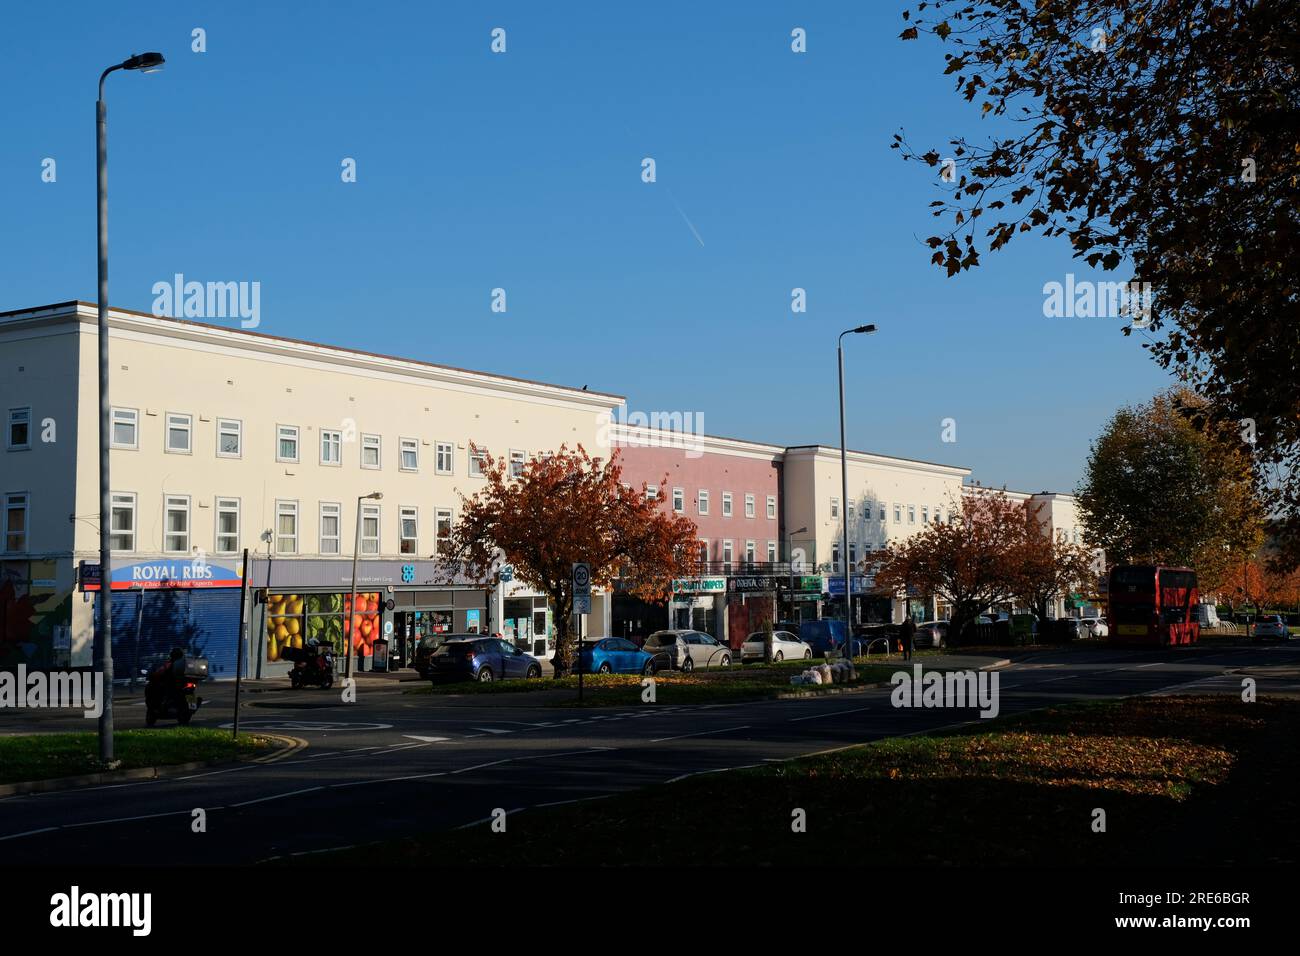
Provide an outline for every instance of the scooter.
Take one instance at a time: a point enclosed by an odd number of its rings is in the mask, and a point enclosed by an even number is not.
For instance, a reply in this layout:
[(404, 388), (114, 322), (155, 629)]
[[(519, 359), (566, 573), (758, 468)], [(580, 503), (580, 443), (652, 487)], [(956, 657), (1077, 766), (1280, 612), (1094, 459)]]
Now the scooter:
[(291, 685), (295, 690), (307, 686), (317, 686), (327, 689), (331, 687), (334, 679), (335, 659), (332, 647), (311, 639), (304, 648), (286, 648), (281, 655), (282, 659), (293, 661), (293, 668), (290, 672)]
[(147, 726), (153, 727), (159, 718), (174, 718), (182, 725), (188, 725), (194, 713), (202, 706), (203, 698), (197, 695), (197, 687), (208, 675), (208, 662), (206, 658), (185, 656), (183, 652), (173, 651), (168, 661), (148, 673), (145, 691), (146, 714), (145, 721)]

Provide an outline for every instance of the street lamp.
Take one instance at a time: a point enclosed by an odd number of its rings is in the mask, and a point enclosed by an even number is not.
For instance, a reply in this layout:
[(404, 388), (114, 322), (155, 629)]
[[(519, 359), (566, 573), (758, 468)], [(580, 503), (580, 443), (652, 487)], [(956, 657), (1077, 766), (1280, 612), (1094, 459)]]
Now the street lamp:
[(347, 609), (347, 625), (345, 629), (345, 652), (346, 656), (345, 677), (351, 680), (353, 668), (353, 650), (356, 643), (359, 627), (355, 620), (356, 595), (357, 563), (361, 543), (362, 503), (367, 500), (382, 500), (383, 494), (377, 491), (367, 495), (359, 496), (357, 502), (356, 525), (352, 569), (351, 592), (349, 607)]
[(848, 543), (849, 527), (847, 519), (848, 490), (847, 483), (847, 452), (845, 434), (844, 368), (842, 340), (846, 334), (874, 334), (878, 328), (873, 324), (867, 324), (840, 333), (837, 342), (837, 353), (839, 377), (840, 442), (841, 448), (842, 483), (841, 516), (843, 528), (841, 556), (844, 564), (845, 602), (845, 638), (843, 655), (847, 660), (852, 658), (851, 615), (851, 574)]
[(154, 72), (165, 62), (161, 53), (151, 52), (136, 55), (103, 71), (99, 80), (96, 109), (97, 171), (98, 318), (99, 456), (100, 516), (100, 588), (96, 609), (99, 626), (95, 633), (94, 646), (95, 667), (103, 682), (102, 711), (99, 720), (99, 749), (101, 762), (108, 763), (114, 759), (112, 693), (113, 671), (111, 644), (111, 503), (109, 463), (111, 406), (109, 400), (109, 348), (108, 305), (106, 104), (104, 100), (104, 81), (110, 73), (120, 69)]

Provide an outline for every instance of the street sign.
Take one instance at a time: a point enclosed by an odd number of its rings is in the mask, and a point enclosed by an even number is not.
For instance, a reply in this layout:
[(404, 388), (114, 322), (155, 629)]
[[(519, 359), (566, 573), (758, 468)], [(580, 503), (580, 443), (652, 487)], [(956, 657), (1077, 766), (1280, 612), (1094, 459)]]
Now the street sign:
[(589, 594), (585, 595), (581, 595), (575, 594), (573, 600), (574, 612), (580, 614), (591, 614), (591, 599)]
[(574, 562), (572, 573), (573, 595), (574, 612), (580, 614), (589, 614), (591, 609), (591, 581), (589, 564), (585, 562)]
[(501, 582), (511, 582), (514, 576), (512, 565), (503, 565), (500, 569), (499, 576)]

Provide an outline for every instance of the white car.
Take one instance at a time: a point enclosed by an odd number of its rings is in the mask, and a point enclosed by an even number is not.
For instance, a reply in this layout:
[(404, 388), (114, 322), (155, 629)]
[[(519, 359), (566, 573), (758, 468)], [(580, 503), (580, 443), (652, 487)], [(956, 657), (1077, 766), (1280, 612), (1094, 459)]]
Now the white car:
[(1279, 615), (1265, 615), (1257, 618), (1252, 629), (1252, 638), (1259, 640), (1267, 638), (1286, 640), (1289, 636), (1287, 627)]
[(1108, 636), (1108, 627), (1105, 619), (1098, 617), (1096, 618), (1082, 618), (1081, 623), (1088, 633), (1088, 636), (1095, 639), (1100, 638), (1104, 638)]
[[(781, 661), (787, 659), (811, 659), (813, 655), (811, 646), (788, 631), (773, 631), (773, 661)], [(741, 647), (741, 662), (756, 660), (761, 662), (764, 658), (764, 645), (765, 635), (762, 631), (750, 634)]]

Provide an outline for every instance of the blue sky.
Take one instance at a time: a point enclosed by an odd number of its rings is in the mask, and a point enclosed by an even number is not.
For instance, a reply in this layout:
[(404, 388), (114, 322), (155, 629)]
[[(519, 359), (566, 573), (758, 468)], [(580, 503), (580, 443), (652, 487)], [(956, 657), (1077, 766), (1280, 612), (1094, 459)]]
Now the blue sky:
[[(915, 145), (942, 148), (953, 133), (981, 134), (978, 111), (953, 93), (937, 41), (899, 42), (901, 3), (498, 3), (118, 2), (11, 5), (1, 35), (0, 310), (95, 296), (94, 97), (99, 71), (136, 51), (162, 50), (168, 68), (151, 76), (117, 73), (109, 81), (111, 302), (149, 312), (153, 285), (181, 271), (189, 280), (261, 282), (261, 331), (623, 394), (632, 410), (702, 412), (706, 432), (782, 444), (839, 443), (834, 340), (842, 328), (875, 321), (880, 334), (848, 340), (849, 447), (972, 467), (984, 484), (1066, 492), (1076, 487), (1091, 440), (1117, 405), (1143, 400), (1169, 383), (1117, 319), (1044, 318), (1042, 284), (1091, 274), (1060, 241), (1021, 237), (974, 272), (950, 279), (928, 263), (929, 202), (939, 196), (934, 171), (903, 162), (888, 143), (901, 127)], [(790, 312), (792, 288), (807, 289), (807, 313)], [(807, 30), (807, 53), (790, 51), (792, 28)], [(343, 157), (357, 160), (357, 183), (340, 181)], [(494, 27), (506, 29), (507, 53), (489, 51)], [(506, 289), (507, 313), (491, 312), (491, 289)], [(642, 183), (641, 160), (655, 159), (658, 182)], [(941, 441), (942, 419), (956, 419), (957, 442)], [(57, 182), (41, 182), (44, 158), (57, 160)], [(207, 52), (191, 52), (193, 28), (206, 30)]]

